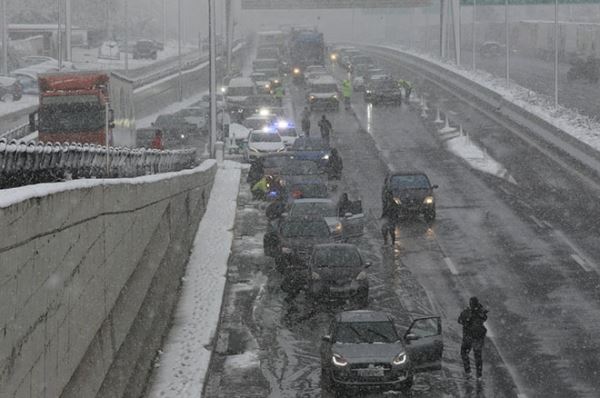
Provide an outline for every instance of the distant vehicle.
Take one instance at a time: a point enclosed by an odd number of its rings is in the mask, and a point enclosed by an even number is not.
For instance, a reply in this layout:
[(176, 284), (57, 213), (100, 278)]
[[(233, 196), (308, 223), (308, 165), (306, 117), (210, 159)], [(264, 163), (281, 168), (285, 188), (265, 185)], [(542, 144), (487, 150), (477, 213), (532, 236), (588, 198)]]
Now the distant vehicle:
[(293, 161), (286, 164), (280, 169), (278, 178), (283, 187), (298, 185), (307, 182), (314, 182), (326, 184), (327, 180), (323, 174), (318, 168), (315, 163), (311, 161), (294, 159)]
[(305, 274), (307, 270), (306, 265), (315, 244), (333, 242), (334, 238), (331, 234), (328, 225), (322, 217), (303, 217), (297, 218), (287, 217), (277, 222), (275, 228), (264, 235), (263, 240), (263, 247), (267, 256), (271, 256), (276, 258), (276, 262), (280, 266), (283, 273), (299, 272)]
[(263, 157), (263, 163), (264, 175), (271, 176), (277, 176), (280, 174), (280, 170), (286, 165), (294, 162), (293, 155), (287, 152), (281, 152), (279, 153), (268, 154)]
[(288, 121), (284, 119), (279, 119), (281, 120), (276, 121), (275, 126), (281, 137), (284, 143), (287, 147), (291, 147), (298, 138), (299, 136), (294, 125)]
[(505, 52), (506, 46), (500, 43), (493, 41), (486, 41), (479, 46), (479, 53), (482, 57), (487, 58), (495, 58), (501, 56)]
[(243, 104), (249, 97), (257, 94), (256, 86), (252, 79), (244, 77), (238, 77), (230, 80), (229, 85), (226, 90), (225, 96), (228, 106), (233, 106)]
[(115, 41), (104, 41), (98, 50), (98, 59), (119, 60), (120, 58), (120, 49), (118, 43)]
[(340, 216), (337, 204), (330, 199), (298, 199), (293, 201), (288, 212), (289, 217), (312, 216), (320, 216), (324, 218), (331, 230), (332, 234), (338, 234), (345, 240), (362, 236), (364, 232), (364, 217), (361, 200), (354, 202), (352, 212)]
[(157, 59), (157, 55), (158, 49), (155, 42), (152, 40), (137, 40), (133, 48), (133, 59), (153, 59), (153, 60)]
[[(110, 108), (108, 116), (106, 105), (109, 101), (108, 85), (110, 80), (108, 73), (100, 72), (63, 72), (59, 73), (40, 74), (38, 78), (39, 90), (39, 109), (30, 116), (30, 131), (38, 130), (38, 139), (42, 142), (70, 142), (106, 145), (106, 122), (108, 119), (109, 127), (109, 143), (112, 137), (113, 114)], [(35, 113), (39, 115), (35, 124)]]
[(289, 150), (293, 152), (296, 159), (305, 160), (310, 160), (314, 162), (322, 169), (326, 167), (329, 161), (329, 157), (331, 153), (331, 148), (323, 139), (316, 137), (303, 137), (298, 138)]
[[(430, 317), (415, 319), (403, 335), (399, 335), (392, 318), (385, 313), (366, 310), (340, 312), (335, 317), (328, 329), (327, 335), (323, 336), (320, 349), (321, 365), (321, 382), (324, 389), (337, 392), (343, 389), (376, 388), (410, 391), (415, 373), (441, 369), (441, 364), (443, 351), (442, 326), (440, 317)], [(344, 391), (347, 396), (353, 396), (354, 392)]]
[(300, 83), (304, 81), (305, 73), (305, 68), (310, 65), (324, 65), (324, 57), (325, 47), (323, 34), (315, 30), (300, 30), (292, 29), (289, 46), (292, 76), (295, 83)]
[(396, 80), (390, 77), (379, 79), (372, 79), (365, 85), (364, 100), (375, 105), (381, 103), (390, 103), (398, 105), (402, 104), (402, 99), (403, 93), (399, 84)]
[(262, 47), (257, 49), (256, 59), (279, 59), (280, 57), (280, 52), (278, 47)]
[(248, 138), (248, 143), (246, 149), (246, 160), (251, 161), (267, 154), (281, 152), (285, 151), (285, 146), (281, 138), (278, 133), (274, 132), (252, 131)]
[(4, 102), (17, 101), (21, 99), (23, 92), (23, 88), (17, 79), (13, 77), (4, 76), (0, 76), (0, 100)]
[(276, 59), (255, 59), (252, 64), (254, 73), (255, 72), (261, 72), (265, 73), (265, 71), (278, 71), (279, 69), (279, 61)]
[(267, 114), (254, 114), (244, 119), (242, 123), (243, 126), (251, 130), (261, 130), (269, 127), (273, 124), (275, 119), (273, 115)]
[[(384, 181), (384, 185), (382, 191), (382, 206), (385, 208), (388, 204), (398, 207), (400, 216), (416, 215), (423, 214), (426, 221), (433, 221), (436, 216), (436, 211), (435, 198), (432, 192), (439, 186), (431, 184), (428, 178), (424, 173), (418, 172), (398, 172), (387, 176)], [(388, 203), (388, 200), (393, 200), (393, 203)]]
[[(244, 102), (240, 104), (242, 117), (246, 118), (252, 115), (257, 114), (264, 113), (266, 109), (272, 109), (277, 107), (278, 103), (274, 96), (265, 94), (260, 95), (256, 95), (248, 96)], [(265, 114), (271, 114), (270, 112)]]
[(349, 62), (346, 67), (348, 71), (353, 73), (356, 72), (358, 64), (359, 65), (373, 65), (374, 63), (371, 57), (365, 55), (359, 54), (354, 54), (356, 55), (351, 55), (349, 59)]
[(312, 80), (309, 87), (307, 95), (307, 100), (310, 110), (322, 109), (327, 110), (331, 109), (337, 111), (339, 110), (339, 89), (337, 85), (337, 81), (331, 76), (322, 76), (318, 79)]
[(308, 286), (307, 290), (310, 298), (314, 301), (343, 301), (350, 300), (360, 307), (368, 306), (369, 283), (366, 271), (372, 264), (364, 261), (358, 249), (354, 244), (336, 244), (320, 244), (315, 246), (308, 262)]
[(158, 116), (152, 126), (154, 128), (162, 131), (162, 138), (164, 147), (170, 149), (180, 148), (189, 146), (194, 138), (198, 138), (201, 127), (206, 130), (206, 125), (200, 126), (194, 121), (187, 121), (190, 117), (183, 114), (164, 114)]
[(38, 75), (37, 71), (26, 68), (21, 68), (23, 69), (18, 69), (11, 72), (11, 76), (18, 80), (22, 88), (22, 93), (32, 95), (39, 95)]

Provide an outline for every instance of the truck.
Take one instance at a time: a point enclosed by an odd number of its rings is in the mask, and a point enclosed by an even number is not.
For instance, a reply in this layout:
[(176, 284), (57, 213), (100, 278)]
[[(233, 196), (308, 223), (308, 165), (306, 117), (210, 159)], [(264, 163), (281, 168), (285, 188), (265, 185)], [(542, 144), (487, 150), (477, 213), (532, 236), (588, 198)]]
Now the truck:
[(103, 72), (88, 72), (78, 71), (40, 74), (38, 78), (39, 92), (39, 109), (30, 115), (30, 128), (31, 132), (38, 131), (38, 139), (42, 142), (70, 142), (103, 145), (107, 144), (106, 132), (108, 127), (109, 137), (108, 144), (112, 144), (112, 129), (114, 125), (114, 113), (109, 107), (109, 90), (110, 74)]
[(324, 59), (325, 47), (323, 34), (315, 30), (292, 30), (290, 40), (290, 61), (291, 71), (294, 82), (304, 82), (304, 70), (307, 66), (314, 65), (324, 65)]

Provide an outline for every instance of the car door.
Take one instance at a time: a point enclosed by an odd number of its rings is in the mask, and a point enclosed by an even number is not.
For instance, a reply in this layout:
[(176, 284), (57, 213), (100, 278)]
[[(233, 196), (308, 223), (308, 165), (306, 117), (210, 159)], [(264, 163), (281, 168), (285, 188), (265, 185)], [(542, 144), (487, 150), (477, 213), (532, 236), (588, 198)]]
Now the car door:
[(364, 232), (365, 219), (362, 207), (362, 200), (352, 201), (352, 211), (346, 215), (343, 215), (341, 219), (343, 235), (344, 240), (345, 239), (361, 237)]
[(327, 334), (328, 339), (324, 338), (322, 339), (320, 347), (320, 352), (321, 362), (322, 368), (328, 368), (331, 363), (332, 347), (334, 340), (335, 336), (334, 335), (336, 323), (334, 319), (330, 324), (328, 329)]
[(440, 317), (427, 317), (413, 320), (411, 325), (404, 335), (404, 341), (415, 372), (422, 372), (430, 370), (440, 370), (443, 351), (442, 326)]

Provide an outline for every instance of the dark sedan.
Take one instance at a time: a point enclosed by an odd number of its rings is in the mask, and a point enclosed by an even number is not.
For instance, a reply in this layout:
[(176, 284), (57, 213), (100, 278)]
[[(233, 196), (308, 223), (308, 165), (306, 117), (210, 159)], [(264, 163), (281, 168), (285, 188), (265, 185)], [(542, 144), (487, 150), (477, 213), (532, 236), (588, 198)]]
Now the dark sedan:
[[(384, 209), (387, 205), (397, 206), (399, 211), (400, 216), (416, 215), (423, 214), (427, 221), (433, 221), (436, 216), (436, 211), (435, 198), (432, 191), (439, 186), (431, 184), (426, 174), (419, 172), (406, 172), (402, 173), (395, 173), (386, 177), (382, 192), (382, 205)], [(393, 200), (393, 204), (388, 202)]]
[(384, 313), (365, 310), (340, 312), (330, 324), (328, 334), (324, 336), (320, 351), (323, 388), (334, 390), (342, 396), (352, 395), (341, 395), (349, 389), (366, 389), (379, 388), (403, 390), (410, 390), (415, 373), (441, 369), (443, 346), (441, 319), (437, 317), (415, 319), (403, 335), (399, 335), (391, 317)]
[(400, 105), (402, 101), (402, 91), (397, 81), (390, 77), (384, 77), (379, 79), (374, 79), (367, 82), (365, 86), (365, 92), (364, 97), (365, 101), (373, 104), (386, 103), (390, 103)]
[(316, 163), (318, 167), (323, 169), (327, 166), (331, 152), (331, 149), (327, 142), (320, 138), (312, 137), (299, 137), (294, 143), (290, 149), (290, 151), (294, 153), (296, 159), (303, 160), (310, 160)]

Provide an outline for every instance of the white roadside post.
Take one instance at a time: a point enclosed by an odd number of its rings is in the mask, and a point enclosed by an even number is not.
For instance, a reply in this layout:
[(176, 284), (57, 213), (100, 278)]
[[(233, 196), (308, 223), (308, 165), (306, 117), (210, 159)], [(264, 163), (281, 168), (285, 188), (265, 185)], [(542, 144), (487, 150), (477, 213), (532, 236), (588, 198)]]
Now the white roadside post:
[(66, 61), (72, 61), (72, 19), (71, 0), (65, 0), (65, 17), (66, 39)]
[(129, 71), (129, 42), (128, 38), (129, 32), (129, 28), (128, 7), (128, 0), (124, 0), (124, 15), (125, 27), (124, 25), (125, 33), (124, 31), (125, 36), (124, 41), (125, 39), (125, 69), (127, 75)]
[(105, 145), (106, 157), (105, 155), (106, 163), (106, 178), (110, 177), (110, 173), (109, 146), (109, 107), (108, 100), (105, 104)]
[(183, 99), (183, 92), (182, 71), (182, 61), (181, 46), (182, 32), (181, 9), (181, 0), (178, 0), (178, 100), (180, 103)]
[(62, 41), (61, 16), (62, 11), (61, 6), (61, 1), (63, 0), (57, 0), (57, 51), (58, 69), (61, 70), (62, 68)]
[(559, 62), (558, 64), (559, 57), (558, 53), (559, 49), (558, 43), (559, 35), (558, 12), (558, 0), (555, 0), (555, 4), (554, 6), (555, 10), (554, 33), (554, 107), (557, 108), (558, 106), (558, 72)]

